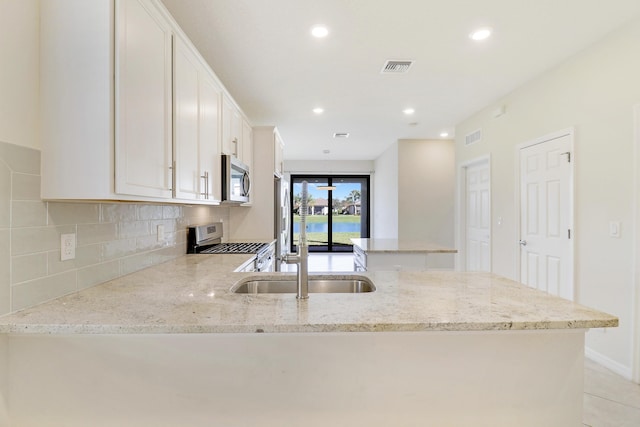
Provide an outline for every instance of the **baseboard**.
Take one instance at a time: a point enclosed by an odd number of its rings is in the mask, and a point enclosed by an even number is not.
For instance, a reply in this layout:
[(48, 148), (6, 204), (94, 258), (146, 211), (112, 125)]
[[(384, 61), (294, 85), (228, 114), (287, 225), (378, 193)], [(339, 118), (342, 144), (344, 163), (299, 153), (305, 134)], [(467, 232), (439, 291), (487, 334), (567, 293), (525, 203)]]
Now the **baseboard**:
[(593, 361), (598, 363), (608, 369), (620, 375), (626, 379), (632, 381), (632, 369), (617, 362), (593, 350), (586, 346), (585, 351), (585, 357)]

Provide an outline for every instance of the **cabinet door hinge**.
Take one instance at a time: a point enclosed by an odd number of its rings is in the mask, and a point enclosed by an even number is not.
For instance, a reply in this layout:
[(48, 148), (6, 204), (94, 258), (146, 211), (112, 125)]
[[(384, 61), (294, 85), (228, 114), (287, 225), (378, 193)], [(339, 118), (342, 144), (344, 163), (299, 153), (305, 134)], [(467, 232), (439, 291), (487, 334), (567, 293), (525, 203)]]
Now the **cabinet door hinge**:
[(566, 152), (559, 154), (562, 155), (567, 155), (567, 162), (570, 163), (571, 163), (571, 152)]
[(571, 239), (571, 229), (568, 229), (568, 239)]

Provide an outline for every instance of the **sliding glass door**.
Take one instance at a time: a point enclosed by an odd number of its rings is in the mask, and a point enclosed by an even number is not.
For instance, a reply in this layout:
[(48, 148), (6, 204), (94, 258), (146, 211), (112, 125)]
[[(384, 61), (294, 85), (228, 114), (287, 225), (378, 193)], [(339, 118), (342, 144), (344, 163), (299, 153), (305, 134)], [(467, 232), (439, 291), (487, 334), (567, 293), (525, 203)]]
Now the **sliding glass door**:
[(351, 238), (368, 237), (370, 228), (369, 223), (369, 176), (306, 175), (291, 175), (291, 212), (293, 236), (291, 250), (295, 252), (298, 241), (300, 229), (301, 199), (302, 181), (308, 181), (307, 232), (307, 240), (310, 251), (347, 252), (352, 251)]

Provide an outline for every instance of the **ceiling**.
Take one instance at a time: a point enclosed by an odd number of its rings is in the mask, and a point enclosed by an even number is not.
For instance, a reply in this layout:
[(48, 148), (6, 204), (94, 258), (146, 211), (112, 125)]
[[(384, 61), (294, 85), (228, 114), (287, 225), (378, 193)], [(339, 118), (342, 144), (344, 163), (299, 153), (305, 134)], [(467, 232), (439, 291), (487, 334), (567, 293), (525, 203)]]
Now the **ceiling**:
[[(640, 14), (640, 2), (635, 0), (386, 0), (161, 0), (208, 62), (254, 126), (277, 125), (285, 143), (285, 158), (300, 160), (370, 160), (376, 158), (398, 139), (437, 138), (446, 130), (452, 139), (456, 124), (536, 76), (597, 41)], [(388, 59), (414, 60), (407, 74), (380, 74), (384, 63)], [(475, 42), (467, 36), (480, 26), (492, 27), (493, 33), (487, 41)], [(315, 24), (325, 24), (330, 32), (326, 38), (316, 39), (309, 34)], [(333, 133), (350, 133), (347, 139), (333, 139)], [(324, 114), (314, 114), (312, 108), (324, 107)], [(415, 108), (413, 116), (402, 113), (405, 108)]]

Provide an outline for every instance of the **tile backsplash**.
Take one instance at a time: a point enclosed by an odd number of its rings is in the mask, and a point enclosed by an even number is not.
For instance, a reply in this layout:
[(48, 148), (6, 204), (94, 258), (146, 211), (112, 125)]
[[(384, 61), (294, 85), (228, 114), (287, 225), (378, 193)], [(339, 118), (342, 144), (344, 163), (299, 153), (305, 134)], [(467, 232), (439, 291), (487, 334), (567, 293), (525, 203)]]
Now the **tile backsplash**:
[[(194, 224), (221, 220), (228, 223), (229, 209), (221, 207), (128, 203), (85, 203), (49, 202), (40, 200), (40, 151), (11, 144), (0, 142), (0, 315), (26, 308), (57, 297), (74, 292), (183, 255), (186, 251), (186, 226)], [(76, 258), (68, 261), (60, 261), (60, 235), (68, 233), (76, 234)], [(160, 224), (164, 226), (164, 240), (158, 241), (157, 231)]]

